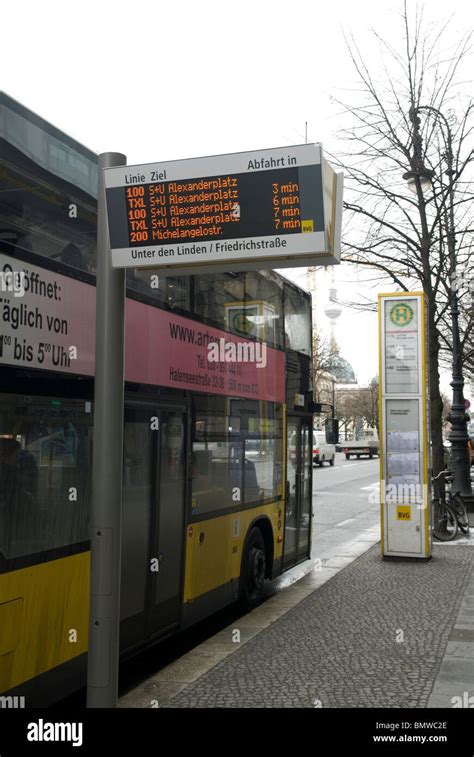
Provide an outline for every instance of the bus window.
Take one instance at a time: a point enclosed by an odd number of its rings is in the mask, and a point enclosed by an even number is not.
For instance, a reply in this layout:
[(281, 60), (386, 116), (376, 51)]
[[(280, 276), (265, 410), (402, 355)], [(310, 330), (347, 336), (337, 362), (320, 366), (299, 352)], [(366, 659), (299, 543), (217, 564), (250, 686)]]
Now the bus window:
[(290, 284), (285, 284), (284, 308), (285, 318), (285, 328), (286, 348), (309, 355), (311, 355), (311, 303), (310, 298), (294, 288)]
[(85, 402), (78, 400), (27, 397), (0, 394), (0, 552), (9, 559), (84, 542), (89, 539), (89, 508), (92, 435), (91, 415), (84, 412)]
[(283, 349), (284, 343), (283, 314), (283, 286), (282, 279), (277, 279), (272, 271), (262, 271), (257, 274), (253, 272), (245, 273), (245, 300), (258, 306), (259, 316), (258, 324), (259, 328), (257, 336), (271, 346)]
[(244, 292), (245, 274), (237, 274), (218, 273), (211, 275), (199, 275), (194, 277), (194, 313), (204, 321), (226, 330), (226, 305), (233, 302), (240, 303), (244, 298)]
[(193, 441), (192, 498), (192, 515), (202, 515), (240, 505), (240, 500), (234, 489), (242, 490), (242, 445), (240, 441), (211, 438), (206, 437), (203, 442), (202, 438)]
[[(35, 180), (33, 187), (30, 177), (32, 169), (27, 161), (24, 167), (11, 165), (16, 162), (13, 156), (10, 164), (3, 165), (0, 177), (0, 216), (2, 220), (0, 231), (0, 251), (13, 256), (20, 252), (20, 257), (26, 252), (49, 258), (74, 269), (91, 273), (95, 272), (96, 248), (96, 215), (95, 198), (78, 192), (71, 196), (70, 187), (57, 174), (54, 180), (44, 178)], [(64, 145), (65, 164), (77, 155), (74, 150)], [(46, 135), (30, 136), (29, 145), (43, 144)], [(84, 164), (94, 171), (97, 182), (97, 164), (83, 156)], [(13, 148), (6, 142), (5, 150), (8, 157)], [(28, 124), (28, 131), (35, 129), (34, 125)], [(74, 214), (69, 217), (69, 207)]]
[(282, 448), (280, 438), (269, 438), (245, 439), (244, 500), (246, 504), (274, 499), (278, 498), (280, 492), (281, 476), (281, 464)]
[[(194, 516), (229, 508), (238, 508), (243, 505), (258, 504), (276, 499), (282, 494), (282, 407), (275, 403), (261, 403), (251, 400), (228, 399), (217, 397), (203, 396), (195, 399), (195, 415), (193, 437), (192, 511)], [(262, 416), (263, 404), (266, 414)]]
[(187, 311), (190, 311), (190, 291), (191, 285), (189, 276), (165, 276), (159, 275), (154, 271), (128, 269), (126, 272), (126, 283), (127, 289), (137, 293), (142, 294), (153, 299), (161, 306), (172, 309), (176, 308)]

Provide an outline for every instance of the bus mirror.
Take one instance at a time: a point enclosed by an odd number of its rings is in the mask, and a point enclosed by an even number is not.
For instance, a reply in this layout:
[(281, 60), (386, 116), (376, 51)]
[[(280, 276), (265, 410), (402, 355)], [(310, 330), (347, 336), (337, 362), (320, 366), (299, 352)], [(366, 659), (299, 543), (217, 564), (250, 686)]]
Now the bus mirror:
[(339, 420), (335, 418), (328, 418), (325, 422), (326, 442), (329, 444), (338, 444), (339, 440)]

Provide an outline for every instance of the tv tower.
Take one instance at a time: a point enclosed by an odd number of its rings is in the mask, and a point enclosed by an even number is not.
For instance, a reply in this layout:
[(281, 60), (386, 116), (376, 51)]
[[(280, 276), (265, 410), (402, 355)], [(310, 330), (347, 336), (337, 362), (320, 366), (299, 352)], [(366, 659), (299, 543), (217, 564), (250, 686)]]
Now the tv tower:
[(337, 319), (341, 316), (342, 310), (337, 303), (337, 289), (334, 282), (334, 272), (332, 269), (331, 274), (331, 285), (329, 289), (329, 302), (324, 311), (330, 322), (330, 349), (332, 354), (338, 354), (339, 348), (337, 343), (336, 332)]

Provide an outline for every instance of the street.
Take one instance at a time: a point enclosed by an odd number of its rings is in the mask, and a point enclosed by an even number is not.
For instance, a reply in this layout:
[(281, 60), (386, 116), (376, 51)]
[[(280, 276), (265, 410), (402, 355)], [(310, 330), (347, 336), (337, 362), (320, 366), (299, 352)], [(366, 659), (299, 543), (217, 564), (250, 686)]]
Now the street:
[(312, 558), (328, 559), (336, 553), (341, 554), (341, 546), (366, 534), (372, 536), (375, 530), (378, 534), (380, 523), (380, 511), (378, 495), (379, 460), (353, 460), (347, 461), (342, 453), (337, 453), (334, 467), (324, 465), (313, 467), (313, 529)]
[(311, 558), (289, 570), (266, 586), (265, 596), (269, 597), (293, 584), (314, 569), (316, 561), (325, 566), (340, 566), (351, 557), (360, 554), (380, 539), (379, 472), (379, 459), (372, 460), (364, 459), (347, 461), (342, 453), (337, 453), (334, 466), (324, 465), (320, 468), (317, 464), (313, 469), (313, 516), (311, 546)]

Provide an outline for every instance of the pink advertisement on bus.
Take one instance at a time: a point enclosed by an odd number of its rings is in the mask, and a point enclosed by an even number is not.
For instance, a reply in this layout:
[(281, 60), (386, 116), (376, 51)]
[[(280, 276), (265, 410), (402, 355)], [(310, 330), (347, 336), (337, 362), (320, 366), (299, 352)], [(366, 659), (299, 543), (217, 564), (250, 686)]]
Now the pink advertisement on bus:
[(261, 400), (284, 402), (285, 390), (285, 354), (264, 344), (244, 339), (232, 334), (132, 300), (127, 300), (126, 337), (126, 379), (132, 381), (216, 394), (236, 396)]
[[(255, 342), (133, 300), (126, 300), (126, 317), (125, 374), (128, 381), (186, 390), (264, 400), (284, 402), (285, 390), (285, 355), (261, 342)], [(95, 355), (95, 287), (0, 254), (0, 364), (35, 368), (70, 374), (93, 375)]]

